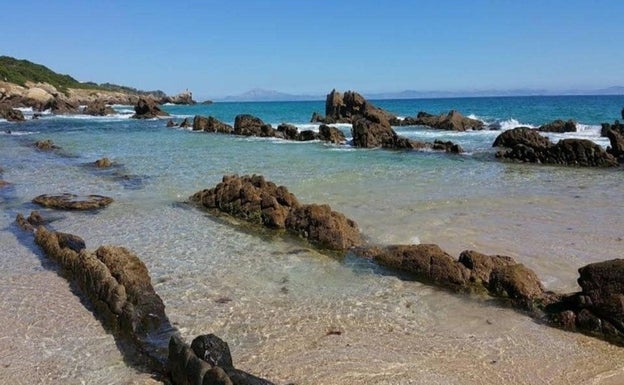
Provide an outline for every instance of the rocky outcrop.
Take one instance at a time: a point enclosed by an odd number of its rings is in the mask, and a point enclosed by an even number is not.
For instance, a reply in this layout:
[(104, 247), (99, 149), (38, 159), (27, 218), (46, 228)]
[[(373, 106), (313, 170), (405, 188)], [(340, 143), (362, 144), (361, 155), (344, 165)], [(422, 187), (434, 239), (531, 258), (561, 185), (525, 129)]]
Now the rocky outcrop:
[(299, 131), (297, 127), (291, 124), (283, 123), (277, 127), (277, 130), (276, 135), (281, 138), (288, 140), (298, 140), (299, 138)]
[(270, 137), (275, 137), (274, 129), (269, 124), (265, 124), (260, 118), (250, 115), (246, 114), (236, 115), (235, 120), (233, 133), (237, 135), (247, 136)]
[(23, 113), (20, 111), (12, 108), (12, 107), (5, 103), (0, 103), (0, 119), (6, 119), (7, 121), (11, 121), (15, 122), (24, 121), (25, 119)]
[(624, 163), (624, 135), (619, 132), (615, 130), (609, 130), (606, 135), (610, 141), (610, 147), (608, 147), (606, 151), (613, 156), (618, 159), (619, 162)]
[(620, 135), (624, 135), (624, 124), (622, 124), (618, 121), (617, 120), (612, 124), (606, 123), (602, 123), (601, 126), (601, 136), (604, 137), (608, 137), (608, 133), (611, 131), (614, 131), (620, 134)]
[(169, 114), (161, 109), (159, 105), (153, 99), (149, 98), (142, 97), (138, 101), (134, 108), (135, 113), (131, 118), (138, 119), (149, 119), (156, 118), (164, 116), (169, 116)]
[(172, 336), (169, 343), (169, 354), (168, 361), (173, 383), (177, 385), (209, 384), (220, 385), (274, 385), (270, 381), (257, 377), (234, 367), (228, 344), (213, 334), (197, 336), (192, 342), (190, 347), (176, 335)]
[(192, 97), (192, 92), (187, 90), (183, 92), (173, 96), (167, 96), (161, 99), (160, 102), (161, 104), (170, 103), (178, 105), (193, 105), (197, 103)]
[(65, 193), (60, 195), (48, 195), (46, 194), (35, 197), (32, 201), (44, 207), (62, 210), (95, 210), (103, 208), (109, 205), (113, 202), (112, 198), (99, 195), (78, 196), (74, 194)]
[(44, 151), (48, 151), (60, 149), (60, 147), (53, 143), (53, 141), (49, 139), (45, 140), (35, 141), (34, 146), (38, 149)]
[(351, 247), (360, 244), (361, 240), (357, 224), (340, 213), (332, 211), (328, 205), (307, 205), (299, 203), (295, 196), (282, 186), (278, 186), (260, 176), (246, 176), (231, 175), (223, 177), (223, 181), (213, 188), (200, 191), (193, 195), (190, 200), (208, 209), (220, 211), (252, 223), (275, 229), (284, 229), (324, 248), (340, 251), (345, 251)]
[(363, 96), (356, 92), (348, 91), (343, 94), (334, 89), (326, 96), (325, 113), (325, 118), (315, 112), (312, 117), (311, 121), (329, 124), (338, 123), (353, 123), (367, 113), (375, 113), (383, 116), (387, 121), (396, 118), (395, 115), (375, 106), (366, 100)]
[(94, 164), (96, 168), (107, 168), (112, 166), (112, 163), (109, 158), (105, 157), (95, 161)]
[(380, 147), (390, 149), (420, 149), (428, 146), (424, 143), (415, 141), (399, 136), (391, 127), (389, 122), (383, 115), (375, 113), (367, 113), (359, 118), (353, 123), (352, 128), (353, 145), (356, 147), (369, 148), (373, 148)]
[(61, 115), (70, 114), (77, 114), (81, 111), (79, 109), (80, 105), (77, 101), (70, 99), (60, 95), (57, 95), (49, 104), (46, 109), (50, 109), (53, 114)]
[(576, 121), (569, 119), (571, 120), (566, 121), (558, 119), (550, 123), (543, 125), (538, 128), (538, 131), (543, 132), (561, 133), (572, 132), (576, 132), (577, 128), (576, 127)]
[(213, 132), (220, 133), (229, 134), (233, 132), (233, 127), (220, 121), (212, 116), (206, 117), (196, 115), (193, 120), (192, 127), (194, 131), (198, 131)]
[(594, 142), (583, 139), (562, 139), (555, 145), (546, 138), (542, 137), (534, 130), (523, 127), (519, 127), (506, 132), (498, 136), (492, 146), (499, 147), (507, 147), (509, 150), (502, 150), (496, 153), (496, 157), (524, 162), (589, 167), (613, 167), (618, 165), (617, 159)]
[(464, 116), (456, 110), (451, 110), (446, 114), (434, 115), (424, 112), (419, 112), (415, 118), (412, 117), (408, 117), (402, 120), (394, 120), (392, 123), (396, 125), (400, 125), (404, 126), (409, 125), (421, 125), (443, 130), (457, 131), (480, 130), (486, 127), (482, 121), (470, 118)]
[(105, 100), (98, 99), (88, 103), (86, 107), (83, 112), (88, 115), (97, 116), (101, 116), (112, 115), (116, 113), (114, 109), (110, 106), (106, 104)]

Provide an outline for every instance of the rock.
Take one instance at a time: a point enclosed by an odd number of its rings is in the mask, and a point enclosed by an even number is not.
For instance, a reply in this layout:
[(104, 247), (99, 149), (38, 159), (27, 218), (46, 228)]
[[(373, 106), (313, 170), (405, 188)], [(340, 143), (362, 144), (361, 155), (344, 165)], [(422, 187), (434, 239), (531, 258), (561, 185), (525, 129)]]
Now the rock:
[(335, 144), (342, 144), (346, 143), (346, 137), (342, 131), (334, 127), (323, 124), (319, 127), (319, 139), (323, 141), (329, 142)]
[(104, 158), (99, 159), (94, 162), (95, 167), (100, 168), (107, 168), (113, 165), (109, 158), (104, 157)]
[(172, 128), (177, 126), (177, 124), (172, 120), (174, 119), (169, 119), (166, 124), (167, 129), (168, 128)]
[(617, 120), (612, 124), (606, 123), (602, 123), (601, 126), (601, 136), (604, 137), (608, 137), (608, 132), (613, 130), (614, 131), (624, 136), (624, 124), (622, 124), (618, 121)]
[(7, 104), (3, 103), (1, 104), (0, 105), (0, 119), (5, 119), (8, 121), (24, 121), (25, 119), (23, 113), (20, 111), (12, 108)]
[(321, 117), (318, 113), (314, 113), (311, 120), (313, 122), (319, 122), (328, 124), (337, 123), (352, 123), (367, 113), (375, 113), (383, 116), (385, 120), (390, 120), (396, 118), (394, 115), (386, 111), (375, 106), (369, 102), (361, 95), (356, 92), (350, 91), (345, 92), (344, 95), (334, 89), (326, 96), (325, 113), (326, 117)]
[(366, 113), (364, 116), (358, 119), (353, 123), (352, 128), (353, 145), (356, 147), (369, 148), (383, 147), (389, 149), (419, 149), (429, 147), (424, 143), (415, 141), (399, 136), (391, 127), (388, 121), (383, 115), (375, 113)]
[(235, 119), (234, 129), (233, 133), (237, 135), (248, 136), (271, 137), (275, 136), (274, 129), (270, 125), (266, 124), (260, 119), (251, 115), (242, 114), (236, 116)]
[(456, 144), (450, 141), (446, 141), (446, 142), (439, 140), (435, 140), (432, 147), (433, 150), (444, 151), (448, 153), (450, 153), (459, 154), (464, 152), (463, 148), (458, 144)]
[(586, 308), (598, 317), (606, 320), (617, 328), (619, 331), (624, 333), (624, 259), (616, 259), (612, 260), (590, 264), (579, 269), (580, 276), (578, 282), (582, 289), (582, 295), (587, 297), (586, 304)]
[(521, 144), (532, 148), (543, 147), (548, 147), (553, 145), (549, 139), (539, 134), (537, 130), (526, 127), (517, 127), (513, 129), (505, 131), (499, 135), (498, 135), (493, 144), (493, 147), (499, 147), (512, 148), (519, 144)]
[(81, 197), (73, 194), (66, 193), (59, 195), (48, 195), (46, 194), (38, 196), (33, 199), (33, 202), (45, 207), (64, 210), (96, 210), (107, 206), (113, 202), (112, 198), (99, 195), (90, 195)]
[(282, 123), (277, 128), (277, 133), (281, 135), (283, 139), (292, 140), (299, 140), (299, 135), (298, 128), (292, 124)]
[(606, 152), (603, 148), (591, 141), (584, 139), (562, 139), (555, 145), (546, 138), (542, 137), (534, 130), (524, 127), (520, 127), (505, 132), (498, 136), (493, 145), (506, 147), (510, 150), (497, 152), (496, 157), (533, 163), (556, 164), (570, 166), (597, 167), (614, 167), (618, 165), (617, 159), (612, 155)]
[(195, 132), (199, 130), (203, 131), (210, 132), (224, 133), (229, 134), (233, 132), (233, 128), (229, 125), (222, 122), (211, 116), (207, 117), (196, 115), (194, 118), (192, 127)]
[(474, 282), (482, 283), (486, 286), (489, 284), (490, 274), (495, 269), (516, 264), (515, 260), (511, 257), (495, 255), (492, 256), (483, 254), (472, 250), (466, 250), (461, 253), (459, 257), (459, 263), (460, 263), (470, 270), (470, 279)]
[(201, 335), (192, 340), (191, 347), (196, 356), (210, 364), (212, 366), (218, 366), (222, 368), (234, 368), (233, 362), (228, 344), (214, 334), (208, 334), (206, 335)]
[(621, 116), (624, 121), (624, 108), (622, 108), (621, 112)]
[(419, 112), (416, 118), (407, 118), (402, 121), (398, 122), (401, 125), (423, 125), (438, 129), (456, 131), (479, 130), (484, 129), (484, 123), (478, 120), (465, 117), (462, 114), (455, 110), (451, 110), (446, 114), (434, 115), (423, 112)]
[(170, 116), (167, 112), (161, 110), (160, 106), (151, 98), (141, 97), (138, 101), (134, 108), (135, 114), (130, 118), (139, 119), (148, 119), (157, 118), (163, 116)]
[(101, 99), (97, 99), (89, 103), (88, 103), (84, 111), (85, 114), (95, 116), (101, 116), (112, 115), (116, 113), (114, 109), (111, 106), (107, 105), (105, 101)]
[(606, 136), (610, 139), (610, 146), (607, 150), (607, 152), (619, 160), (620, 162), (624, 162), (624, 136), (615, 130), (609, 130)]
[(463, 265), (454, 260), (451, 256), (442, 250), (438, 245), (432, 244), (419, 244), (417, 245), (391, 245), (383, 247), (376, 247), (361, 249), (356, 249), (356, 253), (366, 257), (371, 258), (380, 265), (401, 271), (413, 274), (422, 280), (433, 282), (441, 286), (456, 290), (463, 290), (467, 288), (466, 284), (470, 274), (469, 270)]
[(70, 114), (77, 114), (80, 112), (79, 109), (80, 106), (78, 102), (72, 100), (58, 94), (49, 104), (47, 107), (50, 109), (53, 114), (61, 115)]
[(53, 100), (58, 94), (58, 92), (51, 93), (42, 88), (38, 87), (30, 87), (25, 93), (23, 97), (24, 105), (28, 107), (32, 107), (34, 110), (41, 111), (47, 109), (51, 104)]
[(493, 268), (489, 278), (488, 290), (494, 295), (508, 297), (517, 304), (522, 307), (531, 308), (534, 302), (544, 296), (544, 289), (536, 274), (531, 270), (521, 264), (510, 264)]
[(161, 101), (162, 104), (167, 103), (172, 103), (178, 105), (192, 105), (196, 104), (196, 100), (195, 102), (192, 97), (192, 92), (191, 92), (187, 90), (186, 91), (171, 97), (163, 98)]
[(297, 140), (302, 141), (308, 141), (317, 140), (318, 138), (318, 133), (315, 132), (311, 130), (305, 130), (301, 132), (300, 132), (297, 138)]
[(45, 151), (60, 149), (60, 147), (54, 144), (51, 139), (45, 139), (47, 140), (36, 141), (34, 144), (35, 147), (40, 150)]
[(180, 123), (179, 127), (182, 128), (187, 128), (192, 126), (192, 125), (188, 118), (186, 118)]
[(564, 121), (559, 119), (550, 123), (543, 125), (538, 128), (538, 131), (543, 132), (563, 133), (570, 132), (576, 132), (576, 122), (572, 120)]
[(260, 176), (244, 176), (231, 175), (223, 177), (222, 182), (212, 189), (203, 190), (193, 195), (190, 200), (200, 204), (207, 209), (216, 209), (247, 221), (253, 223), (276, 229), (285, 229), (325, 248), (340, 250), (345, 250), (361, 242), (359, 231), (355, 222), (336, 212), (326, 205), (303, 205), (299, 203), (295, 196), (282, 186), (278, 186)]

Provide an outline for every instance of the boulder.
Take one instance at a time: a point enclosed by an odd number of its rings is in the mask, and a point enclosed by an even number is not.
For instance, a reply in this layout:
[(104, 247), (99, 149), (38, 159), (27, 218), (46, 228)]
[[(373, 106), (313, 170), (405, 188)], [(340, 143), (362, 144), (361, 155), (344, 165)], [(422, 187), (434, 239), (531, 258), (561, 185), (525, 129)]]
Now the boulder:
[(519, 144), (534, 148), (541, 147), (548, 147), (553, 145), (548, 138), (541, 135), (537, 130), (526, 127), (518, 127), (503, 132), (497, 136), (493, 144), (493, 147), (499, 147), (512, 148)]
[(299, 235), (318, 244), (322, 247), (334, 250), (346, 250), (361, 243), (360, 233), (356, 223), (342, 214), (331, 210), (329, 205), (308, 204), (293, 208), (286, 219), (285, 224), (286, 228)]
[(447, 141), (435, 140), (432, 146), (432, 150), (443, 151), (450, 153), (459, 154), (464, 152), (463, 148), (458, 144), (456, 144), (451, 141)]
[(114, 109), (110, 106), (106, 104), (105, 100), (101, 99), (97, 99), (89, 103), (88, 103), (84, 111), (84, 114), (95, 116), (101, 116), (112, 115), (116, 113)]
[(48, 139), (45, 140), (35, 141), (34, 146), (38, 149), (44, 151), (48, 151), (53, 150), (60, 149), (60, 147), (54, 144), (52, 140)]
[(172, 103), (178, 105), (192, 105), (196, 104), (196, 102), (192, 97), (192, 92), (191, 92), (187, 90), (171, 97), (167, 97), (160, 100), (162, 104), (167, 103)]
[(624, 162), (624, 135), (620, 134), (617, 130), (609, 130), (606, 135), (610, 141), (610, 146), (607, 150), (607, 152), (617, 158), (620, 162)]
[(234, 129), (233, 133), (237, 135), (249, 136), (270, 137), (275, 136), (274, 130), (269, 124), (265, 124), (261, 119), (247, 114), (236, 115), (235, 120)]
[(277, 135), (284, 139), (291, 140), (299, 140), (299, 132), (297, 127), (291, 124), (283, 123), (277, 127), (277, 131), (276, 135)]
[(112, 163), (109, 158), (105, 157), (100, 159), (99, 159), (94, 162), (95, 167), (100, 168), (107, 168), (112, 166)]
[(577, 128), (576, 127), (576, 122), (573, 120), (564, 121), (559, 119), (550, 123), (543, 125), (538, 128), (538, 131), (543, 132), (563, 133), (570, 132), (576, 132)]
[(199, 130), (207, 132), (211, 132), (224, 133), (229, 134), (233, 132), (232, 126), (222, 122), (215, 118), (211, 116), (207, 117), (196, 115), (193, 120), (193, 124), (192, 127), (195, 132)]
[(598, 317), (606, 320), (618, 328), (620, 332), (624, 332), (624, 259), (616, 259), (612, 260), (590, 264), (579, 269), (580, 276), (578, 282), (582, 289), (582, 295), (586, 297), (584, 301), (587, 309)]
[(57, 92), (51, 93), (47, 91), (43, 88), (37, 87), (30, 87), (25, 93), (22, 98), (23, 104), (28, 107), (32, 107), (34, 110), (41, 111), (49, 108), (53, 100), (58, 94)]
[(343, 132), (337, 128), (323, 124), (319, 128), (319, 139), (323, 141), (328, 142), (335, 144), (342, 144), (346, 143), (346, 138)]
[(508, 297), (519, 306), (524, 307), (531, 308), (535, 301), (543, 297), (544, 293), (544, 288), (535, 272), (520, 264), (511, 264), (507, 265), (503, 264), (492, 269), (489, 279), (488, 289), (494, 295)]
[(192, 126), (192, 125), (188, 118), (184, 118), (184, 119), (179, 125), (180, 128), (187, 128)]
[(49, 104), (47, 107), (50, 109), (53, 114), (61, 115), (72, 114), (77, 114), (80, 112), (79, 108), (80, 104), (74, 100), (65, 97), (61, 95), (57, 95)]
[(610, 131), (614, 131), (624, 136), (624, 124), (622, 124), (618, 121), (617, 120), (612, 124), (606, 123), (602, 123), (601, 126), (601, 136), (604, 137), (608, 137), (609, 130)]
[(312, 130), (305, 130), (300, 132), (297, 138), (297, 140), (302, 141), (308, 141), (317, 140), (318, 138), (318, 133)]
[(96, 210), (107, 206), (113, 202), (112, 198), (99, 195), (78, 196), (74, 194), (65, 193), (60, 195), (49, 195), (45, 194), (37, 196), (31, 201), (45, 207), (63, 210)]
[(470, 281), (481, 283), (486, 286), (489, 285), (490, 275), (494, 269), (497, 269), (506, 266), (515, 265), (516, 263), (514, 259), (506, 256), (492, 255), (487, 255), (471, 250), (466, 250), (461, 253), (459, 257), (459, 263), (460, 263), (470, 270)]
[(387, 119), (382, 115), (374, 112), (372, 113), (367, 113), (362, 117), (358, 119), (353, 123), (352, 128), (353, 145), (356, 147), (369, 148), (383, 147), (389, 149), (419, 149), (429, 147), (424, 143), (415, 141), (399, 136), (391, 127)]
[(20, 111), (12, 108), (8, 105), (9, 104), (4, 103), (0, 104), (0, 119), (5, 119), (8, 121), (24, 121), (25, 119), (23, 113)]
[(139, 119), (148, 119), (157, 118), (163, 116), (169, 116), (169, 114), (161, 109), (154, 99), (147, 97), (141, 97), (138, 101), (134, 108), (135, 114), (130, 118)]
[(407, 118), (402, 121), (397, 121), (402, 125), (423, 125), (438, 129), (456, 131), (479, 130), (484, 129), (484, 123), (478, 120), (470, 118), (464, 116), (456, 110), (451, 110), (446, 114), (434, 115), (423, 112), (419, 112), (416, 118)]

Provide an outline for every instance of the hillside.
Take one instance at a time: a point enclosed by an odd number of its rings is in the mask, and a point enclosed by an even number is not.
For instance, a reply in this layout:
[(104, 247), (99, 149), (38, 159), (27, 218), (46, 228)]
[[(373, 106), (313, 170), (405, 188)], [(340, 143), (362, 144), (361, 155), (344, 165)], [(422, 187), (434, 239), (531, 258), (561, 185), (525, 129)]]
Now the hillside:
[(119, 92), (134, 95), (145, 95), (149, 94), (158, 97), (166, 97), (165, 93), (161, 91), (142, 91), (134, 88), (108, 83), (99, 84), (92, 82), (80, 82), (69, 75), (57, 73), (43, 65), (34, 63), (27, 60), (21, 60), (6, 56), (0, 56), (0, 81), (12, 83), (25, 87), (27, 82), (38, 83), (46, 83), (52, 85), (58, 90), (66, 94), (69, 88), (78, 89), (86, 89)]

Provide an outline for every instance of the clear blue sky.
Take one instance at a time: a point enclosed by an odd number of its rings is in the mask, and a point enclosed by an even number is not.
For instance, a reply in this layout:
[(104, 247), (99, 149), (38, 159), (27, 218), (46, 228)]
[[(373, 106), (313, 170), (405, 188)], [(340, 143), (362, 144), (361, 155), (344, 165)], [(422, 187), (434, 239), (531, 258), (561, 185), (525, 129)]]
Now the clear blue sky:
[(563, 89), (576, 88), (592, 89), (624, 84), (624, 1), (531, 0), (421, 1), (324, 1), (291, 0), (279, 1), (168, 1), (66, 0), (60, 1), (6, 0), (0, 10), (0, 54), (31, 60), (84, 81), (112, 82), (144, 89), (161, 89), (170, 94), (190, 88), (196, 95), (214, 97), (237, 94), (253, 88), (266, 88), (292, 93), (325, 94), (333, 88), (366, 92), (413, 90), (444, 90), (448, 91), (525, 88)]

